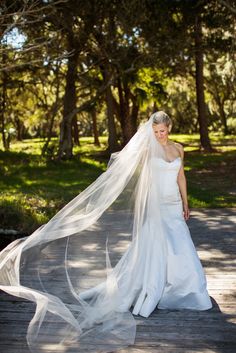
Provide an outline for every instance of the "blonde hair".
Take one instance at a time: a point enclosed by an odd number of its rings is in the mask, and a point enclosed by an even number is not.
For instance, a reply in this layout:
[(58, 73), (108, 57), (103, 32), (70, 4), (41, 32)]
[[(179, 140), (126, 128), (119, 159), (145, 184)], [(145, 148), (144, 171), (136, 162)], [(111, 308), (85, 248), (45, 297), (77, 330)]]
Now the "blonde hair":
[(154, 125), (161, 124), (161, 123), (166, 125), (170, 133), (172, 126), (172, 121), (170, 117), (163, 111), (159, 111), (157, 112), (156, 112), (151, 115), (152, 121), (152, 122)]

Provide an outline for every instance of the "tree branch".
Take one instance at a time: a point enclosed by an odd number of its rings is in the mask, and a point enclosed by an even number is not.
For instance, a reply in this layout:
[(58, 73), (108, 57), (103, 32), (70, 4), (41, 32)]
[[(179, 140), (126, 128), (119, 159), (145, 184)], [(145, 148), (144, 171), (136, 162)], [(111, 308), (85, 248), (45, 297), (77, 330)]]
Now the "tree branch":
[(218, 0), (219, 3), (225, 7), (231, 12), (234, 14), (236, 14), (236, 8), (230, 5), (227, 1), (223, 0)]

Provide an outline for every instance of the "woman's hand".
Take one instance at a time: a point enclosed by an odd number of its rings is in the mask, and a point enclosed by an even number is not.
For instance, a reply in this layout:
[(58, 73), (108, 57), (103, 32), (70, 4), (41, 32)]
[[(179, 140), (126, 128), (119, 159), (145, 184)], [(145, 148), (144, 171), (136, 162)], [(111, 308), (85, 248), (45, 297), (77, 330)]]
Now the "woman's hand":
[(183, 204), (183, 213), (185, 221), (189, 219), (190, 213), (189, 209), (188, 204)]

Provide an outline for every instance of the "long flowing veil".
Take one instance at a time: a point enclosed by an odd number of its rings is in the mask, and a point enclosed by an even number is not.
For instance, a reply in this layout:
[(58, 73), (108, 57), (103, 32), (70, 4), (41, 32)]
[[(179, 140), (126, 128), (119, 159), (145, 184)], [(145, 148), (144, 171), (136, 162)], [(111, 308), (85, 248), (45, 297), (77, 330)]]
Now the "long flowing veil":
[[(156, 181), (152, 179), (152, 158), (166, 158), (162, 147), (155, 137), (152, 127), (152, 115), (148, 121), (141, 125), (137, 132), (125, 147), (119, 152), (112, 155), (106, 171), (86, 189), (65, 206), (46, 224), (42, 226), (29, 236), (12, 242), (0, 254), (0, 289), (15, 296), (29, 300), (35, 303), (34, 315), (28, 326), (27, 341), (32, 352), (48, 352), (53, 349), (62, 352), (110, 352), (134, 343), (136, 328), (136, 322), (130, 308), (135, 304), (128, 301), (128, 294), (133, 282), (142, 245), (144, 234), (143, 229), (155, 218), (156, 235), (163, 247), (163, 237), (160, 218), (158, 196), (154, 205), (150, 196)], [(143, 290), (145, 295), (145, 288), (137, 288), (137, 292)]]

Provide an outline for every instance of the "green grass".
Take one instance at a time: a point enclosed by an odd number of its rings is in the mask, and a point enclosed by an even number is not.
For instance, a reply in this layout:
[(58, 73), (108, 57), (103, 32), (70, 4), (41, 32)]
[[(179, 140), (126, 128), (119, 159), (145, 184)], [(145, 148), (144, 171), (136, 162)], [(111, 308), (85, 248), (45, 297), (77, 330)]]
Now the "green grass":
[[(75, 157), (72, 161), (50, 161), (40, 156), (43, 143), (41, 139), (27, 140), (12, 144), (11, 151), (7, 152), (0, 151), (0, 228), (15, 229), (23, 232), (30, 233), (40, 225), (48, 221), (56, 212), (97, 178), (106, 168), (107, 159), (100, 153), (106, 149), (106, 137), (101, 137), (101, 147), (94, 146), (92, 138), (81, 138), (81, 146), (74, 149)], [(225, 139), (221, 136), (215, 134), (210, 137), (217, 147), (217, 152), (210, 154), (198, 152), (199, 135), (171, 135), (172, 139), (181, 143), (185, 146), (185, 168), (187, 180), (190, 207), (236, 207), (236, 188), (235, 184), (236, 166), (236, 155), (235, 136)]]
[(101, 157), (94, 159), (88, 154), (89, 145), (95, 154), (104, 149), (104, 144), (99, 148), (93, 147), (92, 140), (84, 139), (81, 148), (76, 148), (78, 154), (79, 149), (82, 156), (76, 157), (70, 161), (48, 161), (40, 156), (42, 144), (41, 140), (35, 139), (33, 140), (27, 140), (21, 143), (17, 143), (12, 145), (11, 151), (6, 152), (0, 151), (0, 228), (15, 229), (24, 232), (31, 232), (39, 226), (44, 223), (69, 201), (83, 190), (99, 176), (106, 169), (106, 161)]
[(185, 167), (188, 189), (188, 195), (190, 207), (236, 207), (236, 187), (235, 183), (236, 169), (236, 147), (232, 147), (227, 150), (219, 149), (219, 152), (210, 154), (202, 154), (191, 152), (186, 153), (185, 162)]

